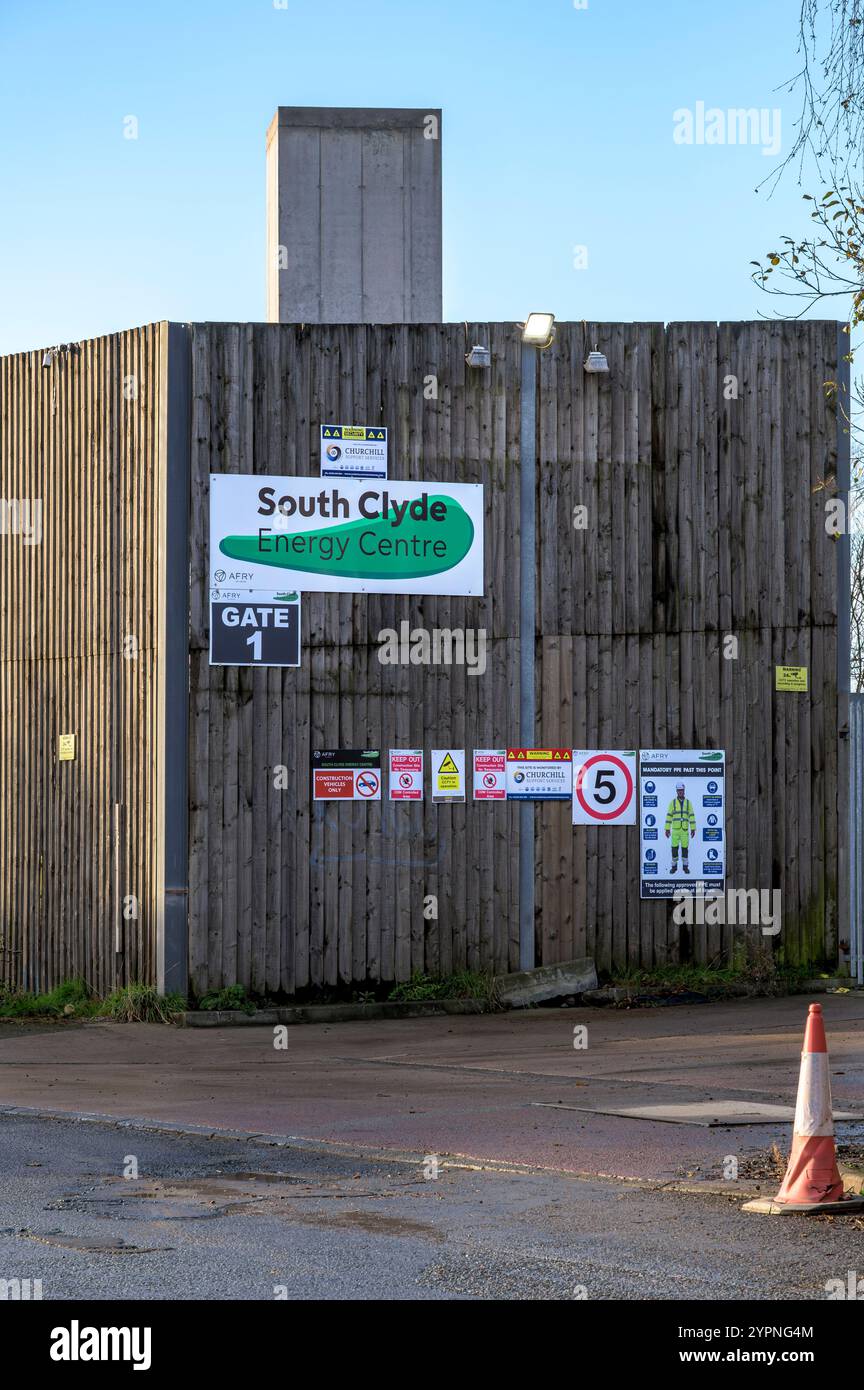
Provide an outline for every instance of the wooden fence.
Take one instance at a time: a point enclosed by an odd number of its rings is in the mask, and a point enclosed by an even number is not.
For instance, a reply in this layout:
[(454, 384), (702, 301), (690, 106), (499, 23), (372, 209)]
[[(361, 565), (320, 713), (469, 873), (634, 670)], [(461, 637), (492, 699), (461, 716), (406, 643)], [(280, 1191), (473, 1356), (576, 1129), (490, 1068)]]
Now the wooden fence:
[[(158, 325), (69, 346), (44, 361), (42, 351), (0, 358), (0, 979), (39, 991), (79, 976), (101, 993), (122, 982), (155, 977), (156, 935), (158, 781), (157, 698), (158, 473), (160, 450), (159, 392), (162, 332)], [(74, 761), (58, 761), (58, 738), (70, 732), (77, 737)], [(24, 501), (40, 527), (26, 539), (17, 521)]]
[[(408, 978), (413, 970), (508, 969), (518, 964), (518, 813), (513, 804), (311, 804), (309, 760), (316, 747), (492, 747), (518, 743), (520, 341), (515, 324), (413, 327), (206, 325), (192, 326), (192, 407), (189, 958), (194, 988), (234, 983), (291, 994), (305, 987)], [(729, 755), (729, 886), (783, 890), (782, 949), (787, 961), (833, 961), (844, 916), (845, 708), (837, 677), (838, 546), (825, 529), (825, 504), (838, 468), (838, 420), (824, 384), (840, 371), (836, 323), (559, 325), (556, 343), (542, 355), (538, 387), (538, 511), (537, 746), (724, 747)], [(304, 595), (301, 668), (295, 672), (208, 666), (208, 479), (211, 472), (317, 474), (319, 424), (328, 420), (389, 426), (392, 477), (484, 483), (486, 491), (486, 593), (484, 599)], [(547, 803), (534, 810), (538, 962), (592, 954), (600, 967), (730, 958), (733, 929), (678, 927), (666, 902), (639, 902), (639, 833), (633, 828), (573, 829), (567, 805)], [(481, 677), (461, 667), (389, 666), (378, 662), (379, 634), (406, 620), (414, 627), (486, 629), (488, 665)], [(808, 666), (808, 695), (774, 692), (775, 664)], [(492, 370), (471, 370), (463, 358), (473, 341), (491, 345)], [(583, 358), (596, 343), (609, 358), (609, 376), (585, 375)], [(276, 790), (273, 770), (288, 767), (288, 788)], [(573, 525), (579, 505), (588, 508), (585, 530)]]
[[(168, 362), (168, 324), (76, 345), (44, 362), (38, 352), (0, 362), (0, 962), (3, 980), (40, 989), (81, 974), (96, 988), (157, 976), (166, 897), (182, 923), (184, 884), (164, 868), (168, 826), (185, 797), (183, 761), (169, 752), (182, 733), (185, 668), (167, 649), (179, 626), (166, 602), (166, 570), (174, 566), (174, 603), (190, 571), (188, 969), (194, 990), (238, 982), (265, 992), (405, 979), (413, 972), (515, 967), (518, 961), (518, 810), (511, 804), (311, 804), (310, 751), (336, 747), (495, 747), (518, 742), (520, 336), (514, 325), (349, 326), (197, 325), (169, 330), (191, 356), (189, 560), (166, 543), (169, 487), (185, 445), (185, 424), (167, 420), (186, 388)], [(824, 384), (841, 372), (835, 323), (561, 325), (538, 374), (537, 746), (724, 747), (729, 755), (729, 886), (783, 890), (781, 948), (787, 961), (835, 962), (846, 922), (847, 759), (843, 632), (838, 627), (838, 543), (825, 528), (825, 505), (844, 466), (845, 442)], [(484, 483), (486, 588), (483, 599), (306, 594), (298, 671), (208, 666), (208, 481), (210, 472), (317, 474), (319, 424), (328, 420), (389, 426), (392, 477)], [(731, 928), (679, 928), (667, 902), (640, 902), (636, 828), (573, 829), (568, 805), (545, 803), (534, 808), (537, 959), (546, 963), (588, 953), (602, 967), (729, 958), (736, 941)], [(413, 628), (482, 628), (487, 634), (487, 669), (381, 665), (378, 634), (407, 620)], [(774, 691), (775, 664), (807, 666), (811, 684), (806, 696)], [(16, 502), (41, 501), (41, 543), (24, 544)], [(491, 370), (469, 369), (463, 355), (474, 341), (492, 347)], [(582, 360), (596, 343), (609, 357), (609, 375), (585, 375)], [(59, 734), (77, 734), (76, 761), (58, 761)], [(277, 767), (288, 768), (287, 788), (276, 788)], [(180, 707), (170, 701), (179, 669)]]

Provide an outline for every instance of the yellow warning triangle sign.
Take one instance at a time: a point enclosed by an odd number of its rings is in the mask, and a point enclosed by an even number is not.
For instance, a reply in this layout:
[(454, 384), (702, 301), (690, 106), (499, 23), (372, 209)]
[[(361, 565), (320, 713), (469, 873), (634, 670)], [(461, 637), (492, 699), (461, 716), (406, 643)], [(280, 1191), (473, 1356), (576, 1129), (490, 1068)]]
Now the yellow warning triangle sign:
[(449, 752), (448, 751), (439, 769), (439, 773), (443, 773), (447, 772), (452, 773), (458, 773), (458, 768)]

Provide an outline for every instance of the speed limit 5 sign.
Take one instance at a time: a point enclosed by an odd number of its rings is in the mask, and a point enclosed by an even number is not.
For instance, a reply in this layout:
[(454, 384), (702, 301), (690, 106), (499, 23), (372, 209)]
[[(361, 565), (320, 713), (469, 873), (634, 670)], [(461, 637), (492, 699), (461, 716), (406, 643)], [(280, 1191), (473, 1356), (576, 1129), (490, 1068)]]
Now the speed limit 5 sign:
[(573, 750), (573, 825), (632, 825), (636, 823), (636, 751), (584, 750)]

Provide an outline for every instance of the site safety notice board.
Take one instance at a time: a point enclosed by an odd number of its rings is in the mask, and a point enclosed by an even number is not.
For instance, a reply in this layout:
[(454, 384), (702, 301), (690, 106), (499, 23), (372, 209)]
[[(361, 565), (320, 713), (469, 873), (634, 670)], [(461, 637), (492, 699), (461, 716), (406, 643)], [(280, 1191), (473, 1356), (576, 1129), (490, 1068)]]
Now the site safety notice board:
[(722, 888), (726, 871), (725, 816), (726, 794), (726, 759), (723, 750), (641, 750), (640, 755), (640, 806), (641, 898), (670, 898), (682, 892), (702, 895)]

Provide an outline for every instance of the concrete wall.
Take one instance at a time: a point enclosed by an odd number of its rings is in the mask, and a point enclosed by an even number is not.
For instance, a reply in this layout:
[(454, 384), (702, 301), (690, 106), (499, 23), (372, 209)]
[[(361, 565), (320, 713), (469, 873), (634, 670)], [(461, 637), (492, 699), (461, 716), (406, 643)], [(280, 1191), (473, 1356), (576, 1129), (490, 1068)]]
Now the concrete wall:
[(441, 111), (436, 109), (351, 109), (279, 107), (267, 133), (267, 317), (271, 323), (401, 323), (440, 322), (442, 315), (441, 161)]

